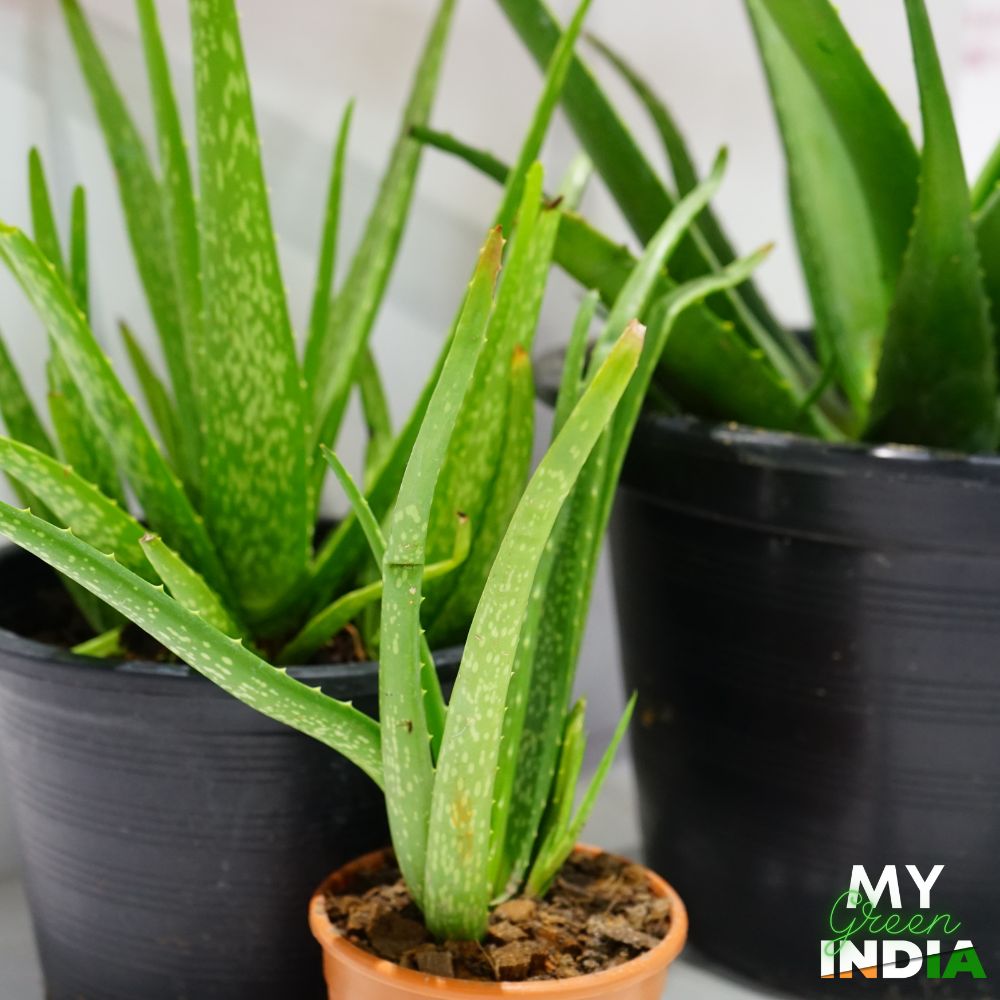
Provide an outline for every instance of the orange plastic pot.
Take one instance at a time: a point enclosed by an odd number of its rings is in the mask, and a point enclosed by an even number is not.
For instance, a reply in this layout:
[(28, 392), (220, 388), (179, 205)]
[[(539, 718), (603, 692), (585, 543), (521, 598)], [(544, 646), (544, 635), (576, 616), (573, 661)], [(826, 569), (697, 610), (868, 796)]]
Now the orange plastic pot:
[[(379, 868), (386, 851), (378, 851), (358, 859), (340, 869), (324, 882), (311, 900), (309, 917), (311, 930), (323, 949), (323, 960), (329, 1000), (412, 1000), (416, 998), (434, 998), (438, 1000), (514, 997), (567, 1000), (661, 1000), (670, 965), (679, 955), (686, 941), (688, 921), (684, 903), (670, 885), (648, 869), (647, 876), (655, 895), (671, 899), (672, 917), (669, 933), (656, 948), (625, 964), (602, 972), (570, 979), (519, 983), (486, 983), (430, 976), (375, 957), (346, 940), (329, 922), (325, 901), (327, 894), (345, 891), (358, 873)], [(578, 850), (594, 854), (600, 853), (596, 848), (580, 846)]]

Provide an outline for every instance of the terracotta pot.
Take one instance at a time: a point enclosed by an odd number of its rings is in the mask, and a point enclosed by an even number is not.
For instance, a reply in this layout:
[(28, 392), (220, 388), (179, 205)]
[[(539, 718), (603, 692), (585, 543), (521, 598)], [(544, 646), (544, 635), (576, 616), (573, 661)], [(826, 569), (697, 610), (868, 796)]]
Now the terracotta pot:
[[(323, 961), (329, 1000), (407, 1000), (414, 998), (437, 998), (445, 999), (518, 997), (555, 998), (562, 1000), (661, 1000), (670, 965), (681, 952), (687, 937), (688, 920), (683, 902), (670, 885), (650, 870), (647, 874), (654, 893), (672, 900), (672, 921), (669, 933), (655, 949), (625, 964), (603, 972), (571, 979), (517, 983), (488, 983), (437, 977), (402, 968), (396, 964), (376, 957), (350, 943), (329, 922), (325, 901), (328, 892), (346, 889), (358, 872), (380, 867), (386, 851), (378, 851), (362, 857), (338, 870), (324, 882), (311, 900), (309, 915), (311, 930), (323, 949)], [(595, 848), (580, 846), (578, 850), (594, 855), (601, 853)]]

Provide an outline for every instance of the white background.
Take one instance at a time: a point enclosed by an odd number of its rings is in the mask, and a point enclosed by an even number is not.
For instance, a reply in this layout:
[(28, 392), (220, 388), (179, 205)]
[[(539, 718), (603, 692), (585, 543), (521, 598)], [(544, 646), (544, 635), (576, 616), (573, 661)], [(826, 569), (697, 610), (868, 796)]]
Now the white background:
[[(431, 0), (243, 0), (243, 24), (287, 282), (298, 326), (304, 323), (332, 136), (343, 104), (351, 95), (357, 99), (346, 206), (347, 233), (356, 234), (363, 222), (432, 9)], [(776, 238), (779, 249), (760, 276), (779, 313), (791, 324), (809, 321), (787, 220), (782, 161), (763, 81), (740, 0), (595, 0), (589, 27), (628, 55), (679, 113), (703, 167), (722, 143), (730, 145), (732, 166), (717, 205), (742, 251)], [(0, 219), (27, 225), (26, 152), (33, 143), (42, 149), (61, 209), (77, 180), (86, 183), (90, 197), (95, 323), (116, 361), (122, 354), (111, 338), (115, 318), (123, 315), (148, 336), (150, 327), (131, 264), (108, 163), (60, 18), (57, 0), (0, 0)], [(424, 163), (417, 203), (375, 340), (398, 420), (405, 414), (435, 356), (497, 198), (494, 186), (460, 165), (431, 153)], [(529, 118), (540, 77), (492, 0), (460, 0), (434, 123), (510, 159)], [(1000, 128), (999, 0), (930, 0), (941, 50), (957, 103), (970, 160), (981, 161)], [(918, 117), (901, 0), (841, 0), (840, 11), (910, 123)], [(581, 684), (590, 694), (596, 741), (613, 725), (621, 700), (612, 602), (603, 569), (581, 669)], [(147, 97), (132, 5), (124, 0), (90, 0), (86, 4), (140, 123), (148, 127)], [(6, 275), (0, 275), (0, 325), (35, 389), (42, 385), (42, 332)], [(188, 105), (191, 91), (184, 0), (159, 0), (181, 99)], [(576, 291), (558, 274), (553, 280), (539, 344), (557, 344), (565, 337)], [(627, 238), (608, 198), (595, 184), (585, 208), (602, 225)], [(560, 122), (545, 154), (552, 171), (563, 168), (575, 150), (571, 132)], [(662, 161), (654, 138), (628, 94), (603, 72), (658, 164)], [(0, 786), (0, 877), (15, 864), (12, 833)], [(359, 432), (353, 423), (347, 452), (355, 455)], [(552, 5), (564, 17), (574, 4), (560, 0)]]

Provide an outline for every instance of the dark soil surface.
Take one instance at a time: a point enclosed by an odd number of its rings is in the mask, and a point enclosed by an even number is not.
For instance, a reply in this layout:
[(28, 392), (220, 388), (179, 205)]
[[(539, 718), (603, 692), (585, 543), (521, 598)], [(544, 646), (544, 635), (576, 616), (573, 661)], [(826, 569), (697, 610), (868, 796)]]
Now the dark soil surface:
[(623, 964), (656, 947), (668, 933), (671, 918), (669, 901), (653, 895), (642, 868), (606, 854), (594, 857), (577, 853), (567, 862), (544, 900), (517, 898), (501, 904), (492, 913), (487, 934), (482, 942), (434, 942), (390, 857), (385, 868), (361, 877), (350, 894), (330, 895), (326, 902), (332, 924), (354, 944), (382, 958), (431, 975), (490, 982), (563, 979), (595, 973)]

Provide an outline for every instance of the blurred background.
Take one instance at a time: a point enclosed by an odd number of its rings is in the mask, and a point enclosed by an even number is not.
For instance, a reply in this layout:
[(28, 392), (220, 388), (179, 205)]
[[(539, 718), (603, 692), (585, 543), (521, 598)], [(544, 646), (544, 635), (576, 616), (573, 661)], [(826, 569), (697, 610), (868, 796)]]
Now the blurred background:
[[(332, 139), (344, 102), (357, 98), (345, 204), (345, 235), (353, 238), (365, 220), (435, 0), (241, 0), (243, 28), (290, 301), (298, 328), (305, 325)], [(595, 0), (588, 26), (634, 63), (675, 110), (704, 168), (722, 143), (731, 149), (730, 169), (717, 205), (741, 251), (775, 239), (779, 247), (759, 276), (778, 314), (790, 324), (808, 324), (809, 313), (791, 242), (779, 143), (741, 1)], [(57, 0), (0, 0), (0, 218), (11, 224), (28, 225), (26, 151), (35, 144), (43, 154), (59, 207), (66, 210), (74, 183), (88, 186), (95, 328), (116, 362), (123, 358), (113, 324), (123, 316), (148, 340), (152, 330), (131, 261), (110, 168), (64, 29)], [(464, 166), (429, 151), (424, 162), (416, 205), (374, 342), (398, 421), (407, 413), (438, 351), (497, 201), (497, 188)], [(511, 160), (530, 116), (541, 79), (493, 0), (460, 0), (433, 124)], [(929, 0), (971, 170), (978, 169), (1000, 124), (1000, 0)], [(840, 0), (842, 16), (910, 123), (917, 123), (918, 109), (901, 0)], [(580, 672), (580, 687), (590, 695), (593, 746), (601, 748), (622, 706), (613, 602), (603, 565)], [(139, 124), (149, 126), (147, 91), (132, 4), (117, 0), (84, 0)], [(41, 392), (44, 333), (6, 273), (0, 275), (0, 324), (33, 389)], [(158, 0), (180, 99), (191, 104), (186, 0)], [(557, 345), (566, 337), (578, 292), (558, 273), (552, 276), (537, 347)], [(597, 58), (583, 50), (615, 95), (656, 163), (663, 164), (658, 145), (639, 108)], [(585, 199), (584, 212), (624, 241), (629, 235), (597, 181)], [(544, 156), (550, 175), (563, 170), (576, 150), (571, 131), (559, 121)], [(17, 865), (0, 773), (0, 880)], [(355, 413), (340, 450), (355, 463), (360, 454), (360, 424)], [(574, 0), (551, 0), (558, 15), (567, 17)], [(547, 416), (539, 410), (539, 441), (548, 435)]]

